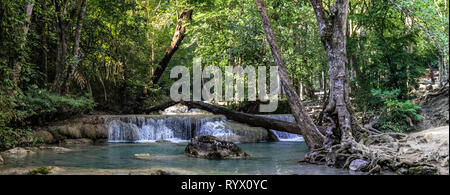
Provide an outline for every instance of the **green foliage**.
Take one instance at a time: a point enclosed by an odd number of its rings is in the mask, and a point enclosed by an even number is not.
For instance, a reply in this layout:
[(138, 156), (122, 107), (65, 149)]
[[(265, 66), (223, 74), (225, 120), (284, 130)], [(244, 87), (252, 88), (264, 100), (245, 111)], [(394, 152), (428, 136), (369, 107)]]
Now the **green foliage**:
[(46, 90), (35, 88), (30, 89), (22, 95), (19, 95), (17, 104), (16, 109), (21, 118), (27, 119), (23, 121), (32, 122), (32, 121), (36, 122), (51, 121), (64, 119), (91, 111), (94, 108), (95, 104), (93, 100), (85, 97), (76, 97), (69, 95), (61, 96), (57, 94), (48, 92)]
[[(119, 113), (132, 113), (140, 108), (155, 105), (168, 100), (168, 93), (173, 81), (168, 74), (173, 66), (183, 65), (191, 70), (193, 57), (202, 57), (203, 66), (215, 65), (221, 67), (223, 72), (225, 66), (273, 66), (274, 61), (261, 24), (259, 13), (253, 0), (184, 0), (170, 1), (148, 0), (89, 0), (81, 32), (80, 56), (72, 56), (79, 8), (79, 1), (55, 1), (49, 0), (35, 1), (28, 33), (24, 34), (25, 17), (25, 6), (29, 0), (1, 0), (0, 6), (0, 106), (0, 138), (3, 148), (19, 144), (19, 137), (26, 137), (29, 126), (38, 125), (84, 113), (94, 109)], [(418, 120), (417, 107), (410, 102), (410, 92), (418, 85), (418, 80), (428, 67), (439, 67), (437, 53), (444, 53), (444, 60), (448, 61), (448, 3), (444, 0), (406, 0), (397, 2), (414, 16), (416, 22), (424, 26), (434, 35), (434, 41), (415, 24), (408, 24), (405, 14), (388, 1), (370, 0), (350, 0), (349, 9), (347, 52), (352, 102), (361, 111), (375, 113), (383, 118), (384, 130), (404, 131), (409, 130), (410, 121)], [(320, 39), (316, 18), (309, 1), (294, 1), (272, 0), (265, 3), (289, 76), (296, 91), (302, 89), (304, 99), (313, 100), (318, 89), (326, 92), (328, 76), (327, 54)], [(163, 57), (174, 35), (178, 14), (185, 9), (194, 9), (192, 19), (185, 28), (187, 35), (158, 83), (150, 83), (153, 71)], [(76, 66), (71, 85), (69, 95), (59, 95), (52, 92), (62, 93), (56, 88), (65, 84), (60, 82), (59, 75), (66, 75), (69, 66)], [(18, 83), (15, 87), (11, 77), (18, 64), (21, 68)], [(280, 104), (279, 112), (288, 112), (288, 105), (283, 100)], [(236, 107), (252, 107), (251, 103), (242, 103)], [(67, 55), (59, 59), (62, 52)], [(58, 12), (56, 7), (66, 11)], [(373, 89), (382, 89), (376, 93)]]
[(29, 175), (48, 175), (53, 169), (53, 167), (42, 167), (34, 169), (29, 172)]
[(15, 147), (19, 145), (24, 144), (29, 140), (32, 138), (32, 134), (31, 129), (14, 129), (4, 125), (6, 124), (0, 124), (0, 149), (14, 148)]
[(408, 100), (404, 101), (398, 100), (400, 90), (387, 91), (377, 90), (372, 90), (372, 94), (374, 99), (373, 104), (373, 108), (379, 117), (379, 123), (380, 129), (384, 131), (388, 131), (403, 132), (412, 130), (414, 122), (420, 121), (423, 117), (419, 114), (420, 106), (416, 105)]
[[(0, 102), (3, 106), (0, 109), (0, 149), (11, 148), (23, 144), (36, 144), (41, 141), (37, 139), (32, 139), (32, 134), (30, 126), (41, 125), (53, 121), (65, 119), (91, 111), (94, 108), (95, 104), (93, 100), (85, 97), (75, 97), (70, 95), (62, 96), (35, 87), (28, 90), (24, 94), (20, 93), (15, 96), (12, 96), (0, 94)], [(29, 139), (34, 141), (34, 143), (30, 143)]]

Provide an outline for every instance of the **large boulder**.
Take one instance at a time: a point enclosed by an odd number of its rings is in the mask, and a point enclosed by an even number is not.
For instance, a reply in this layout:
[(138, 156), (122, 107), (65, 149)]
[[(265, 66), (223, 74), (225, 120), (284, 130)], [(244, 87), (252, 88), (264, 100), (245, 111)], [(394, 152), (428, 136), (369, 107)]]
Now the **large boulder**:
[(220, 140), (213, 136), (203, 135), (198, 137), (192, 138), (188, 144), (185, 149), (185, 154), (191, 157), (211, 159), (240, 159), (249, 157), (248, 153), (243, 152), (241, 148), (240, 148), (235, 144), (231, 142)]

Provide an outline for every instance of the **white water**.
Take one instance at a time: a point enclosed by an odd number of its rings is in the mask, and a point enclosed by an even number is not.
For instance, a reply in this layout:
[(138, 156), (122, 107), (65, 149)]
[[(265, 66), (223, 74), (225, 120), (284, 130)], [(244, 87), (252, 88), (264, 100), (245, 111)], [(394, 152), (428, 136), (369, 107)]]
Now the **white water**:
[(224, 117), (217, 121), (211, 121), (206, 118), (199, 119), (196, 123), (196, 127), (195, 136), (206, 135), (210, 135), (218, 138), (222, 140), (230, 141), (234, 136), (238, 136), (231, 129), (227, 129), (225, 126), (226, 118)]
[[(212, 115), (196, 116), (170, 115), (172, 116), (127, 116), (112, 118), (111, 119), (108, 124), (109, 142), (136, 142), (138, 143), (153, 142), (160, 140), (165, 140), (173, 142), (185, 142), (196, 136), (205, 135), (210, 135), (226, 141), (236, 141), (240, 137), (234, 132), (237, 132), (225, 124), (230, 122), (224, 117)], [(277, 137), (279, 141), (303, 141), (303, 137), (293, 134), (271, 130)], [(274, 115), (265, 117), (291, 122), (296, 121), (291, 115)]]
[[(275, 134), (279, 141), (296, 142), (304, 141), (304, 139), (302, 136), (295, 134), (288, 133), (286, 132), (282, 132), (271, 129), (271, 131)], [(263, 117), (267, 117), (268, 118), (280, 120), (288, 122), (295, 122), (295, 118), (291, 115), (267, 115)]]
[(139, 143), (152, 142), (159, 140), (166, 140), (174, 142), (185, 142), (195, 136), (204, 135), (209, 135), (217, 137), (220, 139), (227, 140), (233, 136), (236, 136), (231, 129), (226, 129), (224, 125), (226, 121), (226, 117), (209, 117), (207, 116), (199, 118), (174, 116), (160, 117), (129, 116), (127, 117), (114, 118), (108, 123), (109, 142), (135, 142)]

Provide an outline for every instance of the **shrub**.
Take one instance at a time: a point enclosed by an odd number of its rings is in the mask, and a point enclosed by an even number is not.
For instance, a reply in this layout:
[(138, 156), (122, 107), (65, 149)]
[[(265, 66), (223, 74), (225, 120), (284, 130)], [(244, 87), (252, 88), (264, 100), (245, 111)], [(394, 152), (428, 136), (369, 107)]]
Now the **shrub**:
[(16, 108), (18, 112), (26, 122), (36, 122), (36, 124), (40, 124), (44, 122), (49, 122), (53, 121), (66, 119), (71, 117), (91, 111), (95, 105), (94, 101), (88, 98), (84, 97), (77, 97), (69, 95), (61, 96), (57, 94), (48, 92), (48, 91), (41, 89), (34, 88), (29, 90), (24, 94), (18, 96), (18, 104)]
[(416, 105), (412, 102), (408, 100), (403, 101), (398, 98), (400, 92), (399, 90), (387, 91), (376, 90), (372, 90), (372, 95), (374, 96), (374, 100), (373, 105), (379, 105), (378, 109), (375, 107), (375, 111), (379, 117), (379, 128), (383, 131), (391, 131), (400, 132), (409, 131), (413, 129), (413, 124), (418, 121), (422, 119), (422, 116), (418, 113), (420, 109), (420, 106)]
[[(41, 125), (45, 123), (65, 119), (91, 111), (95, 105), (94, 101), (85, 97), (79, 97), (67, 95), (64, 97), (33, 86), (25, 92), (20, 92), (14, 96), (10, 96), (5, 89), (5, 91), (0, 92), (0, 121), (0, 149), (5, 149), (15, 147), (29, 142), (32, 138), (31, 125)], [(34, 144), (41, 141), (38, 139), (34, 139)]]
[(52, 171), (53, 167), (42, 167), (34, 169), (29, 172), (29, 175), (47, 175)]

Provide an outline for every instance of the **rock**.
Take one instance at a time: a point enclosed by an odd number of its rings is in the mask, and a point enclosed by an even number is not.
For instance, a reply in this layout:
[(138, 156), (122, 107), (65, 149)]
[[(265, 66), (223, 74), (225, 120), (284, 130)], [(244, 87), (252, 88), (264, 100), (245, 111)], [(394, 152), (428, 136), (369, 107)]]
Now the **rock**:
[(449, 167), (449, 157), (448, 156), (441, 162), (441, 166), (444, 167)]
[(434, 175), (438, 174), (438, 170), (434, 167), (430, 166), (416, 166), (418, 167), (413, 167), (409, 168), (408, 173), (410, 175)]
[(362, 171), (366, 169), (367, 169), (367, 168), (369, 164), (370, 163), (366, 161), (361, 159), (358, 159), (354, 160), (350, 163), (349, 168), (350, 170), (357, 171)]
[(241, 150), (237, 145), (231, 142), (224, 141), (220, 140), (213, 136), (203, 135), (198, 137), (191, 139), (189, 143), (185, 149), (185, 154), (191, 157), (211, 159), (237, 159), (246, 158), (250, 156)]
[(407, 175), (408, 173), (408, 169), (402, 168), (401, 168), (397, 170), (397, 173), (401, 175)]
[(381, 166), (377, 165), (375, 167), (370, 170), (369, 170), (368, 174), (376, 174), (381, 172)]
[(163, 170), (156, 170), (155, 172), (150, 174), (151, 175), (175, 175), (175, 173)]
[(80, 139), (68, 139), (64, 140), (64, 142), (63, 143), (67, 145), (72, 145), (87, 144), (92, 144), (94, 143), (93, 140), (84, 138)]
[(50, 166), (45, 166), (47, 167), (42, 167), (30, 170), (28, 173), (28, 175), (44, 175), (57, 174), (57, 172), (60, 172), (64, 170), (58, 167)]
[(56, 140), (53, 135), (49, 132), (45, 130), (38, 130), (33, 133), (34, 139), (35, 137), (38, 141), (42, 141), (44, 143), (51, 144), (56, 142)]
[(73, 151), (72, 150), (67, 148), (54, 146), (42, 146), (40, 147), (39, 148), (39, 149), (44, 150), (48, 150), (60, 153), (67, 152)]
[(171, 141), (167, 140), (157, 140), (156, 143), (163, 143), (167, 144), (168, 143), (173, 143)]
[(8, 155), (14, 156), (21, 157), (31, 154), (35, 154), (35, 152), (31, 150), (26, 149), (19, 147), (17, 147), (6, 151), (2, 153), (2, 155), (6, 155), (10, 156)]
[(148, 153), (143, 153), (139, 154), (134, 154), (133, 157), (137, 159), (149, 160), (150, 158), (150, 154)]

